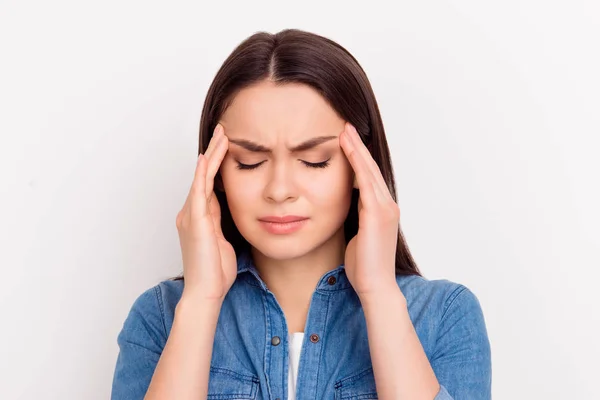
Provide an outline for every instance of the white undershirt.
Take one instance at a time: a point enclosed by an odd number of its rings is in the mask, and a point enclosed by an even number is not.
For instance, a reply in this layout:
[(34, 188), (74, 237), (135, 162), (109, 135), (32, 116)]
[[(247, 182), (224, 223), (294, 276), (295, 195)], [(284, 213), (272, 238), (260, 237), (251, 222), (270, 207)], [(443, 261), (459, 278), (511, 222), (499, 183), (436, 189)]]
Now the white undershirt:
[(304, 332), (296, 332), (289, 335), (289, 345), (290, 349), (288, 381), (288, 400), (295, 400), (296, 389), (296, 385), (299, 361), (304, 336)]

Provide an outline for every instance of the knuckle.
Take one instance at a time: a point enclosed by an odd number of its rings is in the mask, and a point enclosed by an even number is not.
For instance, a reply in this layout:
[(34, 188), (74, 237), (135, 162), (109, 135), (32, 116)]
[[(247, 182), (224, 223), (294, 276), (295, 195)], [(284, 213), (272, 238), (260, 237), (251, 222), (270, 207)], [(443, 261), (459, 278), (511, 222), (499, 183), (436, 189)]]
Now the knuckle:
[(203, 218), (206, 213), (206, 205), (196, 204), (190, 207), (190, 220), (197, 220)]
[(390, 201), (377, 208), (376, 213), (379, 220), (383, 221), (387, 221), (394, 222), (399, 219), (400, 212), (398, 206), (394, 201)]
[(392, 201), (388, 206), (388, 213), (390, 220), (395, 220), (399, 219), (400, 214), (400, 210), (398, 204)]
[(188, 216), (186, 216), (182, 218), (180, 225), (180, 229), (181, 231), (185, 231), (188, 230), (190, 224), (190, 220)]
[(176, 226), (179, 228), (183, 227), (183, 225), (187, 217), (188, 213), (188, 208), (186, 204), (178, 213), (176, 219)]

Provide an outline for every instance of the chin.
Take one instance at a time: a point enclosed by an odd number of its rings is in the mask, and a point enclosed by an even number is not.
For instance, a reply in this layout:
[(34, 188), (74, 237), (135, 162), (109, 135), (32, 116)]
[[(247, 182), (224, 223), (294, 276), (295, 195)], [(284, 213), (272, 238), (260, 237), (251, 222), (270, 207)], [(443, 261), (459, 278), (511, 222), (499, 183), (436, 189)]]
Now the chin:
[(319, 246), (317, 244), (308, 243), (307, 238), (293, 237), (289, 237), (282, 240), (279, 238), (272, 238), (262, 237), (257, 240), (249, 241), (250, 243), (255, 249), (266, 257), (275, 260), (285, 260), (297, 258), (309, 253)]
[(328, 228), (323, 229), (311, 230), (305, 232), (288, 235), (269, 235), (271, 234), (253, 232), (254, 234), (246, 238), (250, 244), (257, 251), (266, 257), (273, 260), (288, 260), (302, 257), (330, 244), (340, 229), (343, 236), (343, 227), (330, 233)]

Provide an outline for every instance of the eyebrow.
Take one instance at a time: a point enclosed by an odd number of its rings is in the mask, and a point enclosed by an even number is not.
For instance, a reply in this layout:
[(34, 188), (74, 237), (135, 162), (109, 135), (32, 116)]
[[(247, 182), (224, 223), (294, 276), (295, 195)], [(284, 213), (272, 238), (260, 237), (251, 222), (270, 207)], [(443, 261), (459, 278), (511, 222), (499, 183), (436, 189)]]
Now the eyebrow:
[[(300, 152), (311, 149), (321, 144), (339, 137), (335, 136), (320, 136), (312, 138), (289, 149), (292, 152)], [(262, 145), (248, 140), (242, 139), (228, 139), (228, 141), (242, 147), (247, 150), (252, 152), (265, 153), (271, 153), (273, 150)]]

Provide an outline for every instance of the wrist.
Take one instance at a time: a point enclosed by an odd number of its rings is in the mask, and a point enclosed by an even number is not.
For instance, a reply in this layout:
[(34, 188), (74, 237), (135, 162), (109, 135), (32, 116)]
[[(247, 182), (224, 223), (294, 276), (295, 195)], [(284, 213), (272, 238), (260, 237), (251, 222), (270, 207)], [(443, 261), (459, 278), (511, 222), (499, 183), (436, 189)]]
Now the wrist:
[(184, 290), (180, 299), (176, 306), (175, 310), (176, 314), (194, 314), (196, 315), (201, 314), (210, 316), (211, 315), (218, 315), (222, 306), (223, 299), (219, 298), (212, 299), (203, 297), (200, 293)]
[(376, 308), (382, 307), (387, 309), (391, 302), (398, 303), (403, 306), (407, 306), (406, 300), (397, 283), (395, 281), (390, 284), (388, 284), (371, 293), (359, 294), (359, 298), (363, 307)]

